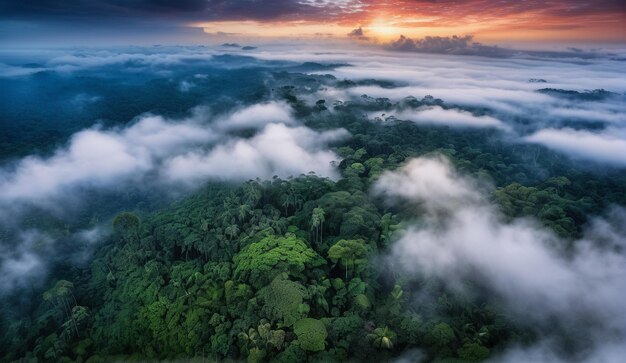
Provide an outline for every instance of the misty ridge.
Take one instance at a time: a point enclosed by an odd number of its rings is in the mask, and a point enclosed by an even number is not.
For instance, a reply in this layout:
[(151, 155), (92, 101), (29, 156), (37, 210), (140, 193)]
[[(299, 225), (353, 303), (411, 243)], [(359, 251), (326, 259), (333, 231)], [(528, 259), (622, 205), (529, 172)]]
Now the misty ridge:
[[(27, 50), (17, 55), (0, 53), (0, 119), (4, 131), (0, 139), (0, 338), (3, 361), (215, 360), (280, 361), (541, 362), (619, 362), (626, 354), (626, 255), (626, 81), (623, 61), (615, 54), (577, 51), (521, 53), (477, 43), (470, 37), (412, 39), (405, 37), (383, 46), (339, 48), (275, 44), (167, 47), (146, 47)], [(358, 28), (350, 36), (368, 43), (366, 30)]]

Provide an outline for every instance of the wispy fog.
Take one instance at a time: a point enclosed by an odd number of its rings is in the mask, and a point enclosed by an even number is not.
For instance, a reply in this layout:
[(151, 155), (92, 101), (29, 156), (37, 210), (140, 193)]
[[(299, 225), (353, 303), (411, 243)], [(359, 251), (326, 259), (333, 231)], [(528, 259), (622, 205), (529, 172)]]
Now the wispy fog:
[(538, 131), (524, 138), (526, 141), (541, 144), (546, 146), (569, 154), (575, 157), (584, 158), (616, 165), (623, 167), (626, 166), (626, 129), (621, 129), (609, 128), (603, 132), (593, 132), (582, 130), (575, 130), (570, 128), (558, 129), (549, 128)]
[[(182, 195), (212, 181), (237, 183), (252, 179), (286, 178), (311, 172), (336, 180), (341, 178), (336, 162), (342, 161), (334, 148), (352, 137), (342, 124), (317, 128), (297, 111), (311, 111), (316, 121), (339, 112), (333, 105), (353, 105), (354, 122), (392, 124), (389, 120), (412, 121), (415, 127), (444, 127), (460, 133), (483, 129), (496, 130), (493, 136), (508, 144), (537, 144), (590, 165), (618, 169), (626, 167), (626, 89), (625, 62), (618, 57), (585, 57), (542, 54), (488, 58), (466, 55), (485, 50), (476, 46), (458, 56), (391, 51), (368, 47), (330, 48), (273, 44), (247, 50), (226, 51), (208, 47), (190, 47), (107, 50), (83, 49), (47, 51), (48, 58), (31, 62), (0, 59), (0, 81), (10, 85), (26, 79), (47, 84), (46, 77), (93, 79), (101, 87), (110, 71), (112, 85), (131, 85), (135, 93), (153, 92), (146, 102), (82, 89), (73, 91), (64, 104), (74, 114), (90, 116), (89, 110), (119, 105), (125, 112), (87, 120), (48, 150), (32, 149), (4, 160), (0, 167), (0, 227), (11, 230), (10, 240), (0, 242), (0, 289), (7, 291), (27, 285), (46, 275), (50, 259), (69, 261), (87, 259), (86, 249), (66, 255), (52, 248), (64, 239), (88, 246), (107, 234), (110, 215), (61, 236), (35, 228), (23, 217), (35, 209), (62, 218), (69, 211), (89, 210), (94, 194), (124, 195), (125, 188), (157, 194)], [(518, 319), (526, 321), (542, 340), (532, 347), (514, 347), (495, 357), (495, 361), (565, 362), (572, 358), (559, 350), (561, 333), (589, 323), (583, 336), (580, 350), (570, 353), (583, 362), (612, 362), (626, 355), (626, 272), (625, 241), (626, 211), (618, 206), (591, 220), (582, 239), (567, 242), (532, 219), (506, 220), (487, 199), (491, 187), (459, 173), (444, 157), (423, 157), (408, 161), (402, 169), (384, 173), (372, 188), (388, 202), (413, 203), (418, 220), (393, 243), (389, 258), (407, 274), (438, 277), (462, 292), (466, 280), (481, 284)], [(285, 69), (305, 73), (292, 98), (279, 96), (294, 81), (283, 74)], [(58, 132), (45, 114), (36, 117), (44, 120), (44, 140)], [(234, 68), (240, 73), (232, 77), (216, 76)], [(173, 113), (149, 111), (162, 106)], [(370, 101), (384, 106), (361, 107)], [(414, 46), (450, 46), (446, 43)]]
[(259, 177), (263, 179), (276, 175), (284, 178), (290, 176), (304, 174), (311, 172), (335, 179), (339, 176), (332, 163), (339, 159), (335, 153), (324, 148), (328, 143), (346, 138), (349, 134), (344, 129), (321, 133), (313, 131), (305, 127), (297, 127), (291, 128), (283, 124), (269, 124), (256, 135), (250, 139), (234, 139), (227, 143), (218, 145), (208, 152), (193, 151), (186, 154), (173, 157), (166, 161), (165, 168), (162, 173), (168, 180), (186, 183), (195, 181), (199, 179), (210, 179), (242, 181)]
[[(188, 192), (209, 181), (241, 182), (257, 178), (270, 178), (275, 175), (285, 178), (311, 172), (335, 179), (339, 176), (332, 162), (341, 160), (327, 145), (350, 136), (344, 129), (318, 132), (301, 125), (293, 118), (291, 108), (282, 102), (269, 102), (238, 109), (215, 117), (206, 107), (195, 108), (186, 119), (174, 119), (152, 114), (142, 115), (125, 127), (106, 127), (98, 125), (74, 134), (67, 143), (48, 156), (31, 155), (4, 165), (0, 170), (0, 227), (12, 231), (9, 238), (0, 245), (0, 271), (4, 277), (2, 284), (3, 295), (18, 287), (28, 286), (44, 281), (49, 264), (56, 259), (66, 262), (87, 260), (91, 245), (104, 235), (101, 228), (82, 230), (69, 237), (21, 226), (29, 221), (29, 214), (36, 210), (44, 210), (63, 219), (91, 208), (92, 196), (104, 193), (118, 193), (126, 188), (161, 194)], [(69, 254), (58, 250), (58, 243), (71, 243), (76, 249)], [(249, 138), (234, 133), (246, 130), (253, 133)]]
[(460, 127), (497, 128), (506, 128), (507, 126), (499, 120), (491, 116), (481, 115), (483, 116), (476, 116), (469, 112), (455, 109), (444, 109), (439, 106), (432, 106), (409, 110), (404, 110), (397, 112), (392, 112), (380, 115), (372, 114), (371, 117), (388, 118), (392, 116), (397, 119), (413, 121), (419, 124), (444, 125)]
[[(118, 187), (126, 183), (144, 183), (171, 188), (180, 182), (185, 186), (194, 185), (210, 180), (243, 181), (259, 177), (266, 178), (276, 175), (283, 177), (314, 172), (322, 176), (335, 178), (339, 177), (330, 162), (339, 160), (338, 156), (327, 148), (327, 144), (349, 136), (344, 129), (320, 133), (296, 124), (288, 105), (280, 103), (257, 104), (237, 111), (227, 116), (220, 116), (215, 122), (209, 111), (199, 107), (187, 119), (175, 120), (153, 115), (141, 116), (128, 127), (109, 129), (97, 126), (74, 134), (67, 145), (56, 150), (51, 157), (28, 156), (0, 170), (0, 202), (14, 209), (23, 204), (55, 208), (60, 200), (72, 199), (76, 190)], [(258, 133), (250, 138), (235, 136), (229, 132), (243, 128), (258, 129)]]
[[(421, 54), (408, 56), (404, 53), (360, 51), (351, 55), (338, 53), (328, 56), (334, 62), (346, 62), (351, 65), (327, 72), (340, 79), (365, 80), (377, 79), (394, 82), (396, 86), (363, 85), (347, 88), (329, 88), (319, 91), (316, 97), (344, 101), (357, 100), (363, 95), (378, 98), (387, 98), (393, 103), (410, 96), (420, 99), (428, 95), (441, 99), (446, 105), (461, 108), (460, 110), (432, 107), (410, 110), (388, 110), (370, 115), (383, 119), (390, 116), (419, 123), (466, 127), (496, 127), (510, 131), (509, 138), (515, 138), (521, 142), (534, 142), (576, 158), (623, 166), (622, 155), (626, 154), (626, 78), (624, 74), (624, 61), (618, 58), (600, 57), (589, 59), (576, 58), (575, 53), (566, 58), (545, 56), (532, 59), (525, 58), (489, 59), (480, 57)], [(282, 58), (300, 59), (301, 54), (296, 53)], [(564, 142), (573, 145), (580, 141), (581, 147), (565, 147)], [(595, 142), (610, 144), (596, 150)]]
[(572, 242), (573, 250), (565, 251), (568, 241), (562, 240), (532, 219), (515, 219), (507, 222), (497, 209), (489, 203), (478, 181), (459, 174), (446, 158), (438, 157), (414, 159), (397, 171), (384, 173), (374, 187), (375, 192), (385, 196), (391, 203), (399, 197), (414, 204), (416, 211), (422, 211), (419, 223), (408, 227), (395, 242), (388, 258), (407, 273), (441, 278), (454, 288), (463, 291), (468, 280), (486, 287), (490, 293), (491, 298), (504, 303), (508, 312), (525, 322), (542, 337), (542, 344), (528, 348), (518, 347), (493, 360), (514, 362), (525, 361), (570, 361), (573, 356), (562, 355), (558, 348), (559, 339), (565, 330), (577, 337), (581, 321), (589, 321), (578, 349), (567, 353), (586, 362), (617, 362), (626, 352), (626, 309), (623, 302), (626, 297), (626, 257), (624, 253), (625, 242), (626, 210), (615, 206), (606, 216), (594, 218), (586, 230), (584, 238)]

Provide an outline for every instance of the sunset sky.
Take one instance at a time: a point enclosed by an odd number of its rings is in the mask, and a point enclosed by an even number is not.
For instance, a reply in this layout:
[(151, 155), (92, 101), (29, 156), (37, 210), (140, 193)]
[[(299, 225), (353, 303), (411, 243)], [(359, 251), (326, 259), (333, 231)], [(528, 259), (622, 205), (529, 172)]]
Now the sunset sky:
[[(181, 0), (177, 1), (161, 0), (43, 0), (21, 1), (0, 0), (0, 42), (33, 41), (59, 41), (63, 39), (78, 42), (82, 39), (119, 39), (122, 33), (126, 41), (199, 41), (217, 38), (347, 38), (382, 42), (395, 39), (402, 35), (417, 38), (429, 36), (474, 35), (476, 39), (486, 43), (543, 42), (586, 43), (626, 43), (626, 2), (622, 0), (572, 0), (538, 1), (498, 0), (393, 0), (383, 1), (361, 0)], [(359, 27), (363, 30), (347, 35)]]

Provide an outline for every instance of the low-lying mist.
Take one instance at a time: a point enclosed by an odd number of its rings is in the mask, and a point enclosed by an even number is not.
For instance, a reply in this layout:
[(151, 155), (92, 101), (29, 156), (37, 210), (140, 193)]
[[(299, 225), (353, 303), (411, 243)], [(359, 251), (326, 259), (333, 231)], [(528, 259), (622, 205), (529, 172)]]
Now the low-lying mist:
[[(326, 47), (268, 43), (257, 48), (163, 47), (26, 51), (18, 57), (0, 57), (0, 92), (9, 94), (0, 100), (0, 125), (7, 131), (0, 141), (0, 298), (40, 296), (54, 269), (88, 268), (94, 251), (112, 236), (111, 217), (122, 211), (131, 211), (143, 218), (212, 184), (238, 186), (250, 180), (291, 181), (312, 173), (323, 178), (316, 190), (297, 190), (303, 194), (329, 193), (307, 201), (284, 198), (284, 208), (257, 206), (259, 224), (309, 225), (294, 210), (315, 213), (315, 249), (337, 241), (322, 232), (334, 227), (341, 234), (369, 230), (376, 246), (383, 259), (406, 276), (442, 280), (450, 291), (461, 295), (477, 285), (491, 305), (536, 336), (533, 344), (500, 347), (490, 356), (493, 362), (615, 362), (626, 355), (626, 244), (626, 213), (622, 183), (626, 165), (626, 79), (623, 60), (597, 51), (593, 57), (574, 52), (516, 54), (478, 44), (458, 53), (445, 50), (470, 42), (471, 38), (418, 42), (405, 38), (392, 49), (368, 46)], [(521, 217), (506, 214), (494, 191), (512, 185), (516, 188), (542, 188), (545, 181), (563, 174), (582, 178), (554, 215), (572, 225), (567, 236), (545, 225), (533, 208), (519, 208)], [(229, 231), (211, 236), (227, 245), (237, 238), (237, 222), (253, 218), (250, 205), (225, 218)], [(543, 188), (527, 202), (543, 207), (550, 194), (572, 182), (563, 176), (553, 189)], [(315, 203), (340, 211), (325, 217)], [(367, 208), (351, 207), (351, 199), (367, 202)], [(212, 234), (207, 220), (196, 234)], [(342, 270), (336, 261), (328, 274)], [(324, 218), (338, 225), (324, 227)], [(262, 200), (254, 189), (251, 200)], [(402, 226), (393, 234), (390, 225)]]
[[(469, 281), (484, 287), (493, 301), (537, 332), (541, 339), (540, 345), (514, 348), (495, 357), (494, 361), (518, 362), (523, 361), (552, 362), (556, 361), (615, 362), (626, 353), (626, 311), (623, 302), (626, 297), (626, 258), (624, 254), (626, 226), (626, 209), (616, 206), (608, 211), (606, 216), (591, 219), (582, 239), (570, 242), (559, 238), (552, 232), (530, 218), (507, 220), (481, 190), (489, 189), (476, 180), (459, 174), (447, 159), (439, 156), (413, 159), (398, 171), (384, 173), (374, 186), (374, 191), (393, 203), (399, 198), (409, 201), (419, 213), (419, 220), (413, 225), (409, 225), (393, 245), (389, 257), (391, 265), (400, 267), (406, 273), (440, 278), (454, 289), (463, 292)], [(565, 338), (576, 337), (577, 346), (569, 352), (562, 350)]]

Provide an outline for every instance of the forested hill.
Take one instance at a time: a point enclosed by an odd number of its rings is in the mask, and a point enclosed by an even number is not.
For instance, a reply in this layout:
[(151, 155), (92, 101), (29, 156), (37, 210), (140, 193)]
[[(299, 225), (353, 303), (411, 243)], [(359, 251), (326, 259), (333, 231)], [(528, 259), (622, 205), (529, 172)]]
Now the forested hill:
[[(497, 131), (457, 131), (450, 128), (418, 126), (410, 122), (395, 121), (385, 124), (365, 122), (338, 107), (332, 115), (318, 106), (306, 107), (291, 99), (310, 127), (321, 129), (342, 126), (354, 136), (338, 148), (342, 178), (336, 181), (310, 174), (287, 179), (252, 180), (241, 185), (211, 183), (198, 192), (153, 214), (122, 211), (111, 221), (114, 232), (97, 250), (89, 267), (60, 275), (41, 296), (30, 318), (3, 327), (4, 360), (73, 361), (100, 362), (115, 360), (190, 358), (288, 362), (303, 361), (384, 361), (417, 347), (424, 356), (443, 361), (481, 361), (510, 343), (528, 344), (537, 338), (534, 328), (509, 315), (485, 296), (479, 281), (465, 281), (473, 288), (460, 295), (438, 278), (403, 273), (393, 260), (384, 259), (396, 233), (403, 230), (403, 221), (421, 219), (419, 209), (407, 203), (390, 206), (370, 191), (373, 184), (386, 170), (396, 170), (405, 160), (422, 155), (445, 155), (459, 171), (494, 185), (488, 197), (507, 217), (534, 216), (568, 242), (578, 238), (587, 215), (598, 213), (611, 203), (626, 204), (626, 172), (590, 172), (539, 146), (511, 145), (493, 139)], [(568, 344), (577, 344), (575, 334)]]
[[(0, 76), (0, 124), (6, 131), (0, 138), (0, 362), (343, 362), (514, 362), (540, 360), (551, 362), (610, 362), (623, 351), (626, 332), (623, 298), (626, 267), (626, 159), (623, 153), (626, 97), (619, 87), (623, 65), (612, 59), (576, 61), (496, 59), (358, 51), (354, 54), (251, 49), (249, 55), (204, 47), (155, 47), (104, 51), (76, 50), (35, 66), (11, 65), (12, 76)], [(566, 79), (579, 70), (586, 71), (581, 79)], [(328, 57), (328, 63), (298, 62)]]

